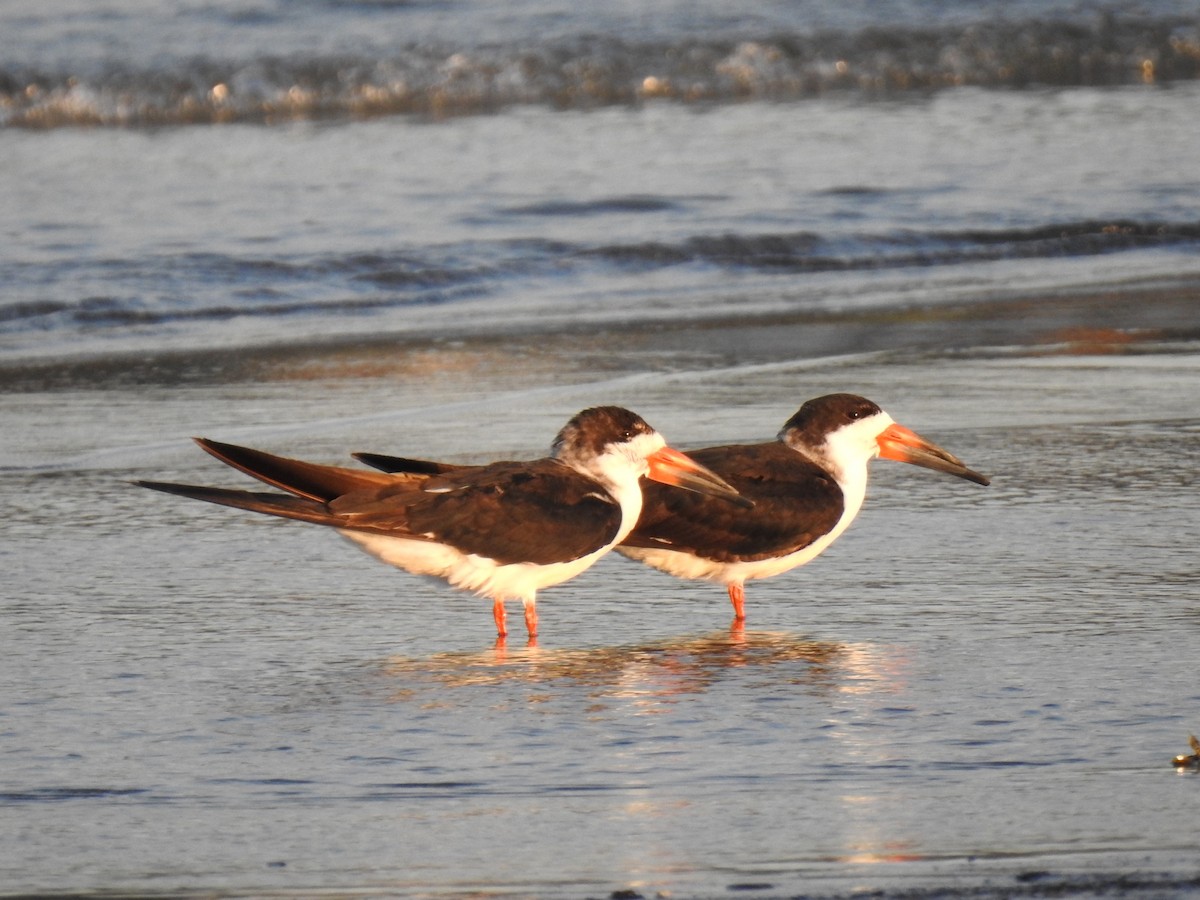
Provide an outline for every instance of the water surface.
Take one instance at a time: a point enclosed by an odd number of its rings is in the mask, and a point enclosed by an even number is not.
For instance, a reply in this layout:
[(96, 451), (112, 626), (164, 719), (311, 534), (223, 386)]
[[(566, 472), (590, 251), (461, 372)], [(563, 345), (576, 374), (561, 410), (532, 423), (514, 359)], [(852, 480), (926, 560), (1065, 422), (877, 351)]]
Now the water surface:
[[(204, 2), (155, 11), (138, 2), (52, 2), (0, 10), (0, 481), (0, 756), (0, 895), (61, 896), (717, 897), (1197, 895), (1196, 774), (1170, 765), (1200, 728), (1197, 470), (1200, 462), (1196, 12), (1192, 3), (943, 3), (679, 4)], [(128, 483), (140, 478), (246, 485), (188, 441), (196, 434), (331, 463), (363, 450), (470, 462), (539, 456), (570, 414), (599, 402), (630, 405), (681, 447), (769, 439), (806, 398), (855, 390), (994, 478), (989, 488), (879, 461), (859, 521), (811, 566), (749, 587), (747, 630), (734, 632), (726, 593), (612, 558), (542, 597), (540, 642), (496, 644), (488, 603), (384, 567), (322, 530), (152, 494)]]
[[(1133, 355), (891, 355), (605, 378), (546, 391), (529, 372), (464, 401), (456, 377), (423, 382), (427, 404), (392, 406), (394, 378), (233, 384), (222, 387), (137, 387), (51, 394), (10, 413), (40, 464), (8, 469), (4, 673), (5, 807), (0, 867), (11, 890), (289, 891), (596, 896), (622, 889), (713, 897), (752, 884), (760, 897), (882, 888), (1101, 886), (1133, 874), (1185, 889), (1195, 875), (1189, 820), (1192, 776), (1169, 765), (1195, 727), (1194, 661), (1200, 649), (1195, 574), (1186, 549), (1198, 535), (1191, 497), (1200, 422), (1171, 392), (1197, 383), (1194, 352)], [(616, 557), (543, 596), (540, 643), (496, 647), (487, 603), (380, 566), (325, 531), (138, 492), (125, 480), (145, 476), (238, 482), (181, 439), (185, 425), (287, 452), (335, 460), (359, 446), (473, 460), (496, 448), (534, 456), (539, 443), (511, 413), (524, 410), (535, 434), (593, 398), (634, 404), (668, 434), (749, 441), (771, 435), (802, 397), (841, 386), (895, 399), (893, 414), (995, 476), (989, 489), (879, 462), (866, 508), (849, 533), (809, 568), (748, 587), (748, 630), (731, 633), (729, 603), (720, 587), (679, 582)], [(48, 397), (74, 420), (45, 423)], [(698, 423), (699, 411), (716, 405), (721, 417)]]

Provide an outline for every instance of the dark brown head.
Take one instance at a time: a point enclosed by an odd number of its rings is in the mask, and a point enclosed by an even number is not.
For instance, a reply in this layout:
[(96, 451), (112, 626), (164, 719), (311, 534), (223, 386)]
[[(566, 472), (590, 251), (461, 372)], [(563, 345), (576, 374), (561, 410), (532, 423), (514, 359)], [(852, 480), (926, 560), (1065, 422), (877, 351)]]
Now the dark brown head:
[(553, 458), (597, 480), (616, 498), (631, 491), (640, 507), (640, 490), (638, 479), (642, 477), (744, 504), (748, 503), (729, 485), (713, 473), (685, 455), (667, 446), (663, 437), (636, 414), (621, 407), (605, 406), (586, 409), (574, 416), (560, 432), (551, 448)]
[(551, 456), (565, 462), (582, 457), (600, 457), (611, 444), (628, 442), (641, 435), (653, 435), (655, 430), (638, 415), (627, 409), (615, 406), (601, 406), (586, 409), (573, 416), (557, 435), (552, 446)]
[[(808, 400), (784, 425), (779, 434), (780, 440), (791, 445), (799, 444), (817, 451), (825, 446), (830, 435), (839, 429), (876, 416), (887, 416), (878, 405), (864, 397), (847, 393), (836, 393)], [(881, 425), (880, 431), (892, 422), (888, 416), (887, 422)]]
[(881, 457), (937, 470), (984, 485), (989, 483), (986, 477), (968, 468), (952, 454), (897, 423), (875, 403), (858, 395), (839, 393), (808, 400), (785, 424), (778, 439), (833, 473), (840, 484), (861, 480), (865, 483), (865, 467), (872, 458)]

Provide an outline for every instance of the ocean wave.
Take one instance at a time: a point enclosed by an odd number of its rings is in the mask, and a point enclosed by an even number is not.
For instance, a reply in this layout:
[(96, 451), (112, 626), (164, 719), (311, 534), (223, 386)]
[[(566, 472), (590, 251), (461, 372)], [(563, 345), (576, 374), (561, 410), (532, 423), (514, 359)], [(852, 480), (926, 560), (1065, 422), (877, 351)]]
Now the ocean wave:
[(253, 59), (177, 58), (159, 67), (140, 68), (113, 61), (83, 71), (0, 65), (0, 126), (35, 128), (74, 126), (150, 126), (359, 118), (401, 114), (440, 117), (492, 113), (520, 104), (572, 111), (656, 101), (714, 105), (751, 100), (792, 101), (835, 93), (883, 97), (965, 86), (999, 89), (1157, 84), (1200, 78), (1200, 17), (1130, 18), (1104, 14), (1087, 21), (992, 21), (965, 25), (765, 34), (756, 39), (705, 39), (692, 37), (640, 42), (608, 36), (584, 36), (478, 47), (419, 43), (372, 56), (265, 56)]
[[(687, 265), (762, 274), (863, 273), (914, 268), (938, 269), (999, 261), (1085, 257), (1150, 250), (1195, 254), (1200, 250), (1200, 222), (1110, 221), (1063, 222), (1024, 229), (921, 231), (824, 235), (808, 232), (697, 235), (677, 241), (591, 244), (538, 240), (479, 242), (453, 247), (415, 248), (389, 253), (331, 255), (302, 260), (275, 260), (208, 253), (180, 257), (98, 262), (112, 290), (70, 303), (27, 298), (0, 303), (0, 334), (151, 327), (249, 317), (357, 316), (402, 308), (452, 307), (460, 301), (484, 299), (532, 279), (584, 276), (591, 280)], [(19, 265), (0, 268), (16, 296), (29, 293)], [(97, 283), (82, 259), (61, 276), (76, 284)], [(563, 215), (589, 215), (586, 208), (564, 210)], [(39, 275), (38, 290), (52, 290)]]
[(803, 272), (868, 270), (920, 266), (943, 266), (1006, 259), (1053, 258), (1098, 255), (1151, 247), (1200, 246), (1200, 223), (1181, 223), (1118, 221), (1096, 221), (1044, 225), (1036, 228), (931, 232), (912, 231), (881, 235), (860, 235), (834, 239), (807, 232), (777, 234), (697, 236), (678, 243), (613, 244), (580, 251), (620, 262), (655, 266), (696, 262), (726, 267)]

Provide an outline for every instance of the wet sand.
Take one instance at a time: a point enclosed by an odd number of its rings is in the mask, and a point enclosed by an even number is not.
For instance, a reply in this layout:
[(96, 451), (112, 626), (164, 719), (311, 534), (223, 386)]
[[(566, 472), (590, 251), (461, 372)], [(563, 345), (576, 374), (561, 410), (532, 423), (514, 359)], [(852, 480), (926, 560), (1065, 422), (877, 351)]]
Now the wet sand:
[(620, 326), (559, 327), (543, 332), (499, 333), (484, 337), (474, 333), (386, 334), (314, 342), (70, 359), (0, 361), (0, 391), (17, 391), (144, 385), (215, 384), (245, 381), (406, 377), (465, 368), (486, 379), (537, 382), (574, 374), (773, 362), (890, 351), (953, 353), (957, 349), (1022, 348), (1050, 354), (1135, 352), (1140, 344), (1166, 345), (1200, 340), (1200, 283), (1148, 285), (1138, 283), (1123, 286), (904, 309), (832, 314), (794, 314)]

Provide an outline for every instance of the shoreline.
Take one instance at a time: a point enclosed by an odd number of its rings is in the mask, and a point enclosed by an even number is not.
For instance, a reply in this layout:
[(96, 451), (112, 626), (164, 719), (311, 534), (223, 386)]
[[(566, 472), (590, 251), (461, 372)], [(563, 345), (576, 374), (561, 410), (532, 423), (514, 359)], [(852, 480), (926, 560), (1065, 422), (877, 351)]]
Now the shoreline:
[(556, 324), (542, 328), (439, 334), (390, 332), (228, 347), (126, 351), (75, 356), (39, 356), (0, 361), (0, 393), (115, 388), (151, 385), (195, 385), (325, 378), (383, 378), (411, 368), (423, 355), (453, 353), (493, 366), (543, 359), (546, 365), (622, 371), (645, 367), (656, 356), (683, 365), (761, 363), (887, 351), (955, 352), (1017, 347), (1045, 353), (1092, 354), (1128, 353), (1153, 344), (1199, 342), (1200, 281), (1018, 295), (972, 302), (834, 313), (801, 311), (671, 322), (655, 320), (613, 324)]

